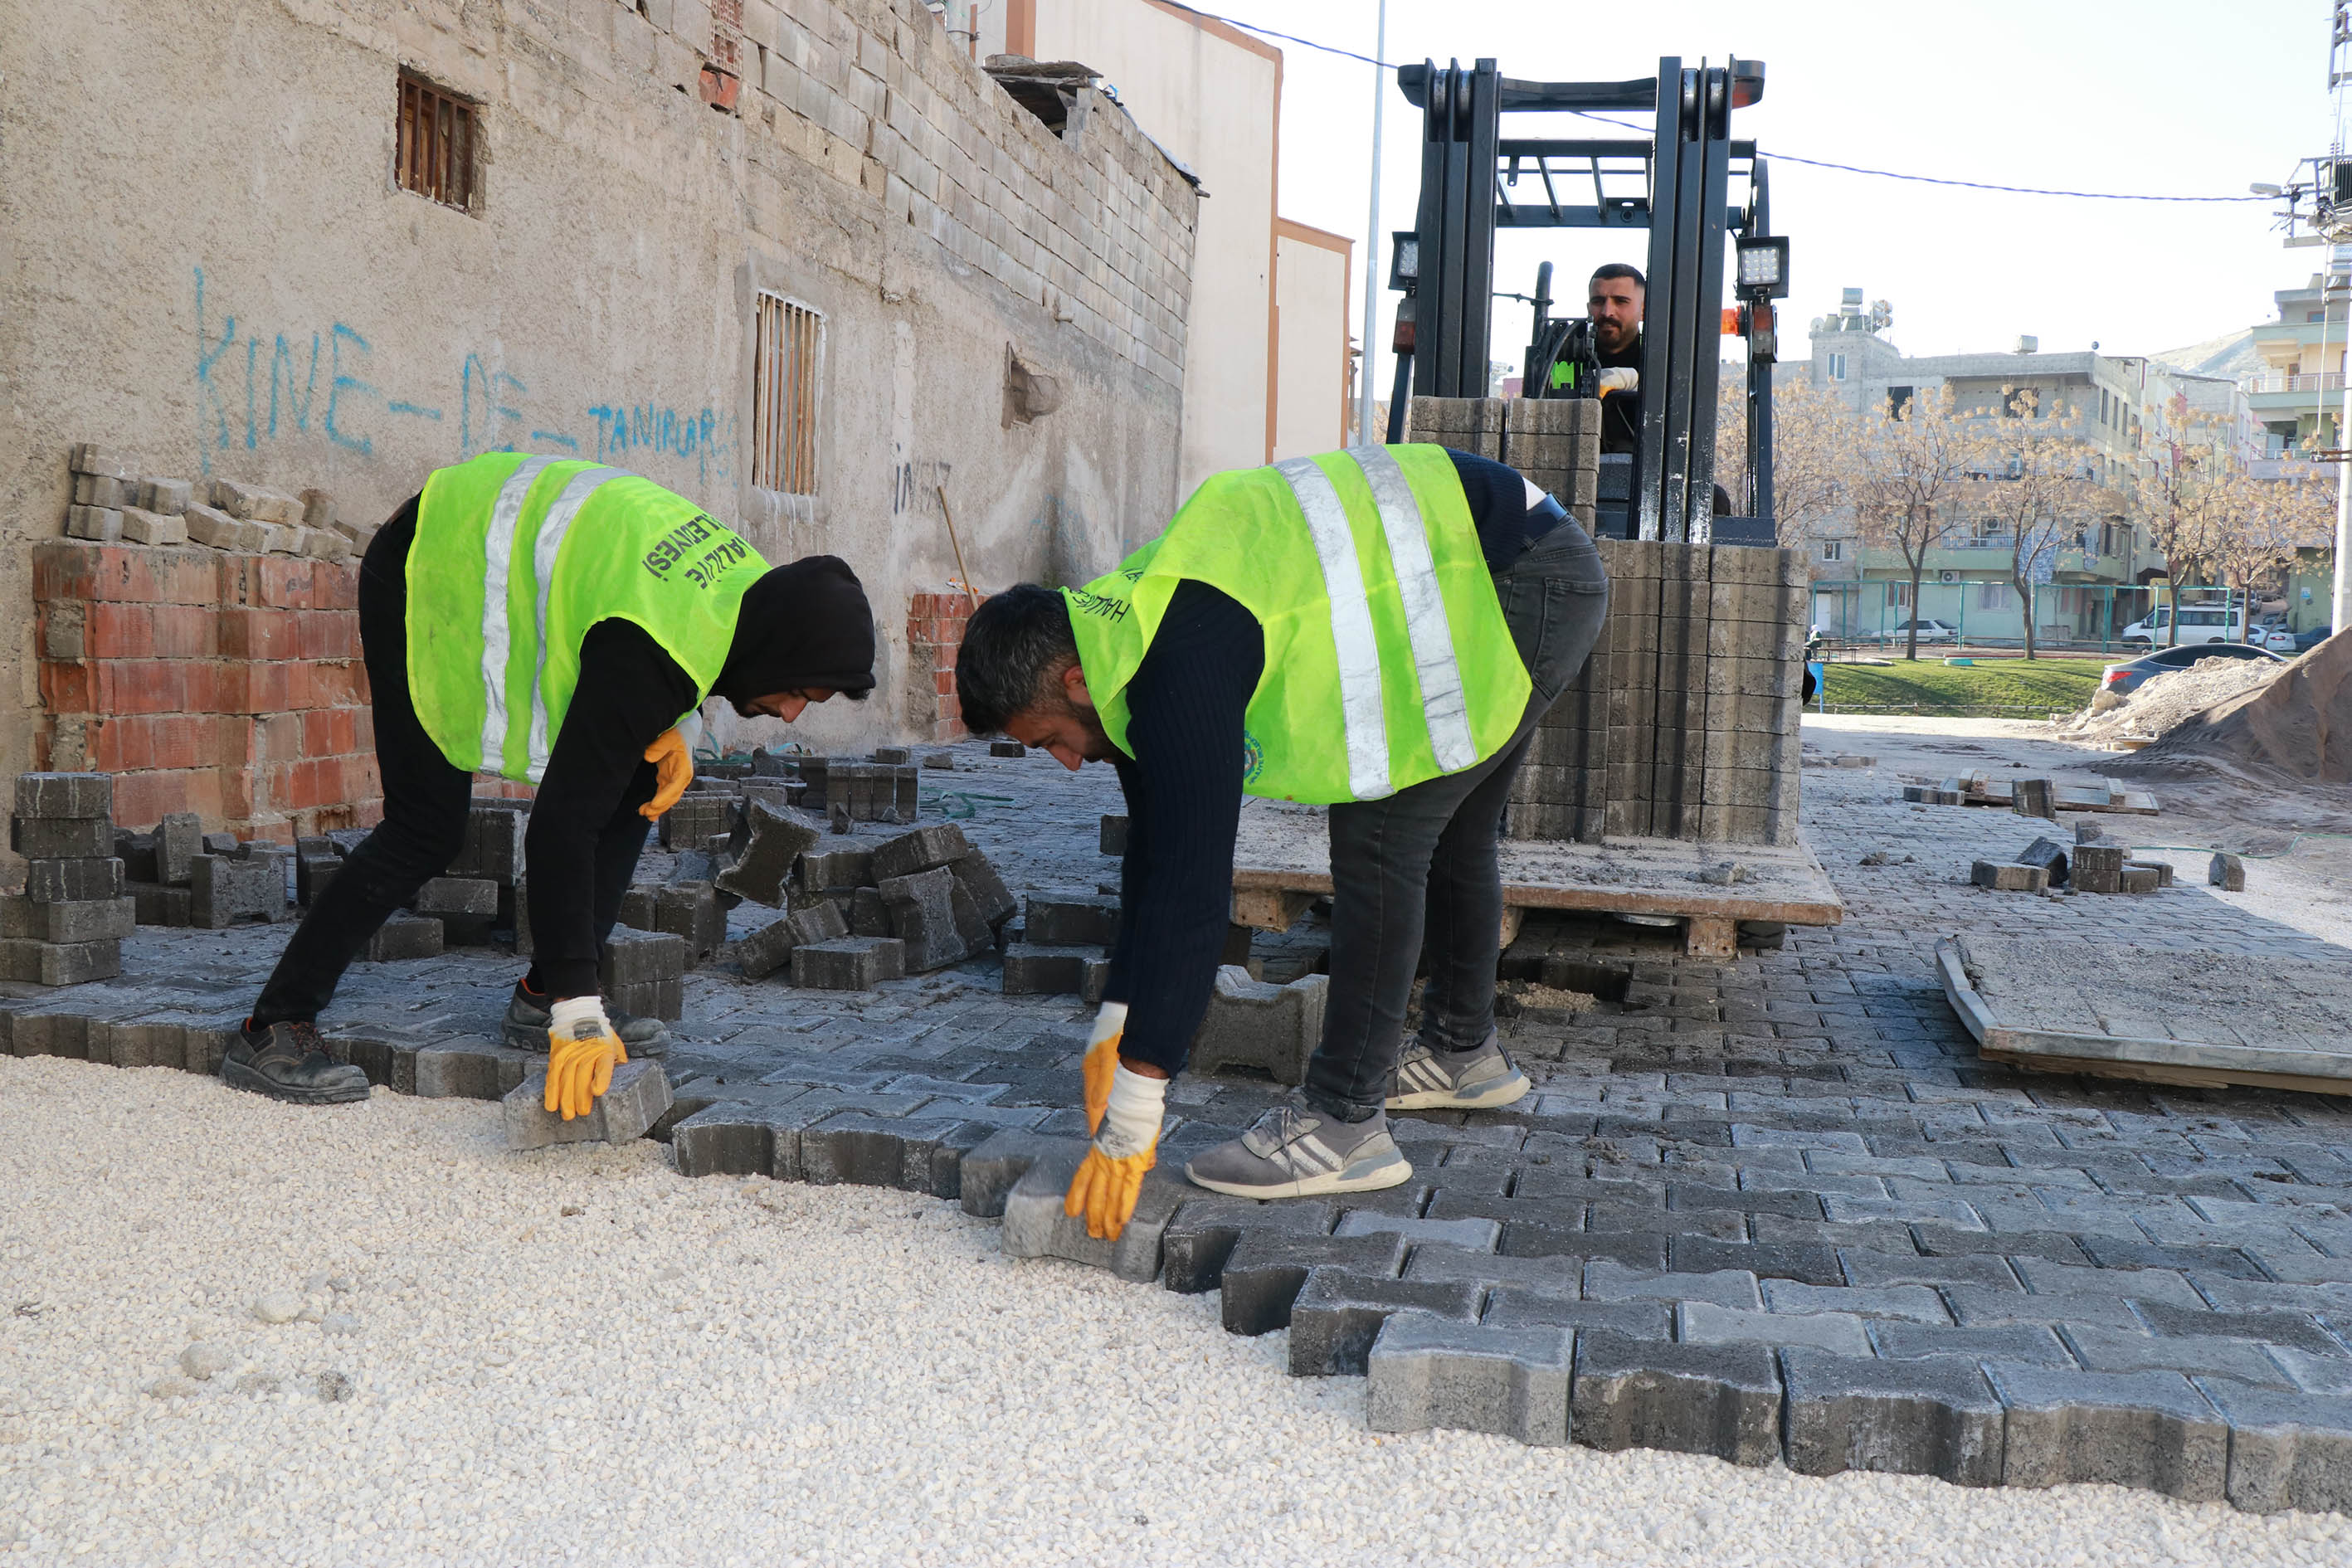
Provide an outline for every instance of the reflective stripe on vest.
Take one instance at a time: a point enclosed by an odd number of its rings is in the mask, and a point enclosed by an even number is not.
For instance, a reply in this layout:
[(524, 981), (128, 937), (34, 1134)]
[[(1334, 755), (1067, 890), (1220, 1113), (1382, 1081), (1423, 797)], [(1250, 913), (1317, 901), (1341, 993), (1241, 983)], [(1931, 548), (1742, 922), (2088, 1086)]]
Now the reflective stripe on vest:
[[(605, 482), (621, 475), (621, 470), (602, 467), (583, 470), (573, 476), (550, 509), (534, 540), (533, 559), (537, 584), (551, 584), (563, 540), (592, 493)], [(536, 595), (537, 663), (532, 687), (532, 710), (528, 764), (529, 776), (535, 782), (542, 777), (551, 755), (552, 742), (544, 679), (547, 660), (549, 596), (543, 591)]]
[(508, 621), (513, 537), (530, 488), (553, 458), (536, 457), (526, 459), (500, 487), (494, 505), (486, 542), (481, 668), (487, 701), (481, 736), (482, 765), (492, 768), (502, 756), (509, 726), (507, 700), (508, 668), (511, 653)]
[(1216, 588), (1250, 612), (1265, 636), (1265, 662), (1244, 717), (1244, 792), (1269, 798), (1323, 803), (1376, 800), (1494, 755), (1513, 735), (1531, 691), (1453, 464), (1440, 447), (1360, 447), (1211, 476), (1158, 536), (1086, 587), (1063, 590), (1085, 674), (1108, 739), (1128, 751), (1128, 686), (1147, 657), (1175, 592), (1187, 581)]
[(1322, 568), (1338, 662), (1341, 708), (1351, 794), (1358, 800), (1378, 799), (1391, 793), (1389, 752), (1378, 645), (1360, 563), (1342, 503), (1328, 474), (1309, 458), (1298, 458), (1273, 465), (1297, 499)]

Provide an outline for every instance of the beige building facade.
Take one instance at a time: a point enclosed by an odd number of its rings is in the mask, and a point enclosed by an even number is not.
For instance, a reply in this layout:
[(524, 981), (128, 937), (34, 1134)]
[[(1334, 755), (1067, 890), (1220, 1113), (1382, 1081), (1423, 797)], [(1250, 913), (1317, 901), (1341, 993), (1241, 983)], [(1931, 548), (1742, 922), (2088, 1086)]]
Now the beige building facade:
[(1344, 445), (1349, 354), (1348, 240), (1280, 217), (1278, 172), (1283, 57), (1279, 47), (1228, 24), (1165, 0), (1005, 0), (982, 5), (969, 25), (970, 0), (946, 0), (949, 26), (970, 26), (977, 52), (1079, 62), (1094, 69), (1151, 138), (1199, 176), (1205, 197), (1200, 210), (1184, 394), (1183, 490), (1213, 472)]
[(885, 640), (876, 707), (815, 719), (813, 731), (934, 731), (943, 720), (929, 657), (909, 649), (910, 608), (957, 576), (941, 494), (981, 585), (1091, 573), (1157, 526), (1179, 498), (1196, 191), (1117, 103), (1084, 90), (1057, 132), (1010, 99), (918, 0), (301, 0), (228, 6), (193, 0), (67, 0), (0, 11), (0, 377), (14, 407), (0, 427), (0, 593), (17, 607), (0, 637), (0, 766), (30, 767), (46, 725), (26, 547), (58, 537), (69, 501), (68, 446), (85, 440), (126, 452), (142, 474), (331, 490), (344, 519), (381, 520), (439, 466), (499, 447), (593, 459), (644, 473), (738, 524), (772, 561), (824, 551), (845, 556), (866, 584)]

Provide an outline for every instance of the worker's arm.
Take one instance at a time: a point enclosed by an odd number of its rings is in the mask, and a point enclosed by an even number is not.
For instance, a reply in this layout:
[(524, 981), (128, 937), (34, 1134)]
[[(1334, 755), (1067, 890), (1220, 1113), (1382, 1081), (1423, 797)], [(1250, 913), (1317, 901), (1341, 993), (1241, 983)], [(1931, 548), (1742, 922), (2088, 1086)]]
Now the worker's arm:
[(656, 770), (644, 752), (699, 695), (688, 676), (643, 627), (610, 619), (593, 626), (583, 643), (579, 678), (530, 813), (525, 845), (536, 985), (555, 997), (594, 996), (599, 993), (597, 910), (616, 905), (635, 861), (625, 837), (646, 829), (635, 812), (655, 794)]
[(1188, 582), (1177, 588), (1148, 654), (1127, 689), (1130, 712), (1128, 742), (1131, 759), (1116, 763), (1129, 805), (1129, 842), (1122, 869), (1122, 916), (1105, 996), (1128, 1005), (1119, 1058), (1171, 1075), (1181, 1068), (1207, 1005), (1230, 921), (1232, 860), (1241, 801), (1244, 714), (1264, 669), (1264, 636), (1255, 619), (1233, 598), (1204, 584)]

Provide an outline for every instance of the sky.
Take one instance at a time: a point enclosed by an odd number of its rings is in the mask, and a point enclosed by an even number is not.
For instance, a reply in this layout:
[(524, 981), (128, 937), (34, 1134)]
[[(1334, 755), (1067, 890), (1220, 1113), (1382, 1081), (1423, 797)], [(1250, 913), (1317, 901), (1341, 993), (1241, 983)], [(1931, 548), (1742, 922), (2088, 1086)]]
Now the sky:
[[(2251, 182), (2284, 183), (2299, 158), (2326, 150), (2333, 123), (2326, 89), (2328, 0), (1946, 0), (1937, 5), (1883, 6), (1811, 0), (1656, 0), (1610, 6), (1550, 0), (1388, 0), (1388, 61), (1496, 57), (1504, 76), (1549, 80), (1616, 79), (1654, 74), (1660, 56), (1761, 58), (1768, 66), (1764, 100), (1734, 113), (1733, 135), (1787, 154), (1941, 177), (2083, 191), (2242, 196)], [(1953, 190), (1777, 163), (1770, 169), (1773, 227), (1791, 237), (1791, 294), (1782, 309), (1800, 356), (1807, 321), (1835, 310), (1844, 286), (1893, 305), (1892, 342), (1913, 355), (2006, 350), (2030, 333), (2045, 352), (2149, 353), (2194, 343), (2276, 317), (2272, 290), (2303, 282), (2326, 253), (2282, 247), (2271, 202), (2190, 205), (2085, 200)], [(1360, 291), (1370, 193), (1372, 67), (1275, 39), (1285, 53), (1278, 202), (1284, 216), (1356, 237)], [(1643, 264), (1646, 236), (1558, 229), (1506, 237), (1498, 250), (1496, 289), (1530, 293), (1537, 262), (1551, 258), (1575, 294), (1591, 266), (1617, 258)], [(1193, 0), (1201, 10), (1372, 55), (1377, 0)], [(1412, 228), (1419, 179), (1419, 118), (1388, 78), (1380, 229)], [(1517, 362), (1528, 332), (1528, 307), (1498, 300), (1495, 357)], [(1587, 122), (1512, 115), (1505, 134), (1614, 134)], [(1381, 289), (1376, 339), (1385, 349), (1395, 297)], [(1360, 332), (1360, 292), (1349, 321)]]

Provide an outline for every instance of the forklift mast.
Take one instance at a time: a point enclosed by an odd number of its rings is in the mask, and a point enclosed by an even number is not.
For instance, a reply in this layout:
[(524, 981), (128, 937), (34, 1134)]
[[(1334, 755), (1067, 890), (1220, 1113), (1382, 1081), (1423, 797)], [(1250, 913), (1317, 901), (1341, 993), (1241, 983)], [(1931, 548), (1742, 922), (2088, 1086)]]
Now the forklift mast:
[[(1422, 182), (1415, 231), (1398, 236), (1391, 287), (1403, 289), (1395, 343), (1401, 360), (1389, 438), (1402, 438), (1408, 366), (1414, 395), (1481, 398), (1487, 395), (1496, 227), (1648, 229), (1639, 447), (1633, 459), (1627, 521), (1635, 537), (1704, 542), (1714, 536), (1715, 445), (1727, 229), (1749, 244), (1769, 237), (1765, 167), (1752, 142), (1730, 140), (1730, 112), (1761, 99), (1765, 67), (1755, 60), (1690, 68), (1668, 56), (1654, 77), (1615, 82), (1536, 82), (1500, 77), (1495, 59), (1400, 67), (1398, 87), (1424, 117)], [(1785, 242), (1759, 247), (1758, 278), (1741, 277), (1738, 330), (1748, 338), (1748, 516), (1770, 525), (1770, 374), (1775, 347), (1770, 299), (1786, 297)], [(1549, 263), (1538, 276), (1524, 395), (1592, 396), (1591, 335), (1573, 320), (1550, 318)], [(1617, 138), (1506, 139), (1500, 134), (1504, 112), (1614, 111), (1654, 112), (1654, 134)], [(1745, 206), (1727, 205), (1734, 163), (1743, 163), (1749, 189)], [(1519, 199), (1523, 175), (1540, 180), (1541, 199)]]

